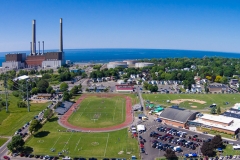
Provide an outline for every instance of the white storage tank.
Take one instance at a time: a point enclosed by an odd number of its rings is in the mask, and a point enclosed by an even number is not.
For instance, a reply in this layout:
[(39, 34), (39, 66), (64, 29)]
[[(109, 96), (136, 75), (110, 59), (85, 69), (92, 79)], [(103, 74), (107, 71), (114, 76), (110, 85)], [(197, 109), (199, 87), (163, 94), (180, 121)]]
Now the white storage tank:
[(135, 62), (135, 67), (140, 68), (145, 67), (154, 66), (154, 63), (140, 62), (136, 63)]
[(122, 62), (127, 62), (127, 65), (135, 65), (135, 63), (139, 62), (136, 60), (125, 60)]
[(108, 69), (113, 68), (120, 67), (127, 68), (128, 67), (127, 62), (117, 61), (113, 62), (109, 62), (107, 65), (107, 67)]

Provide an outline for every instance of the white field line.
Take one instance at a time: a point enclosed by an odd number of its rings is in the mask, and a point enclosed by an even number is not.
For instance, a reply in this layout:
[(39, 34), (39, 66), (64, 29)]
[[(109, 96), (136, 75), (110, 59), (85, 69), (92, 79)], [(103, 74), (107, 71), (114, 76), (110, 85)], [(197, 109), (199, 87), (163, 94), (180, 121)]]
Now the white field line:
[(62, 150), (63, 151), (71, 138), (73, 134), (73, 131), (72, 133), (68, 140), (65, 144)]
[(81, 138), (81, 136), (79, 140), (80, 141), (78, 141), (74, 150), (75, 151), (80, 142)]
[(54, 147), (60, 138), (61, 137), (60, 135), (52, 147), (53, 149)]
[(114, 120), (115, 115), (116, 111), (115, 113), (116, 109), (118, 99), (117, 101), (116, 99), (114, 112), (113, 118), (113, 122)]
[(82, 115), (84, 113), (83, 111), (77, 119), (78, 122), (79, 120), (79, 119)]
[(108, 132), (108, 135), (106, 145), (104, 153), (104, 157), (105, 157), (108, 144), (109, 134)]
[[(123, 119), (123, 112), (124, 102), (122, 100), (122, 121)], [(126, 102), (127, 104), (128, 99)]]

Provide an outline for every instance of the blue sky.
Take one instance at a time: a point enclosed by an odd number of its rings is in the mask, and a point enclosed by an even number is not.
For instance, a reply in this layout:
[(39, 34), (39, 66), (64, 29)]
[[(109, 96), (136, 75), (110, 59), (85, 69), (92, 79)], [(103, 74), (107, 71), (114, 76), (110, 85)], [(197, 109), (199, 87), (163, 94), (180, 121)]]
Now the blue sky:
[(45, 49), (57, 49), (59, 46), (59, 19), (63, 17), (64, 49), (70, 49), (95, 48), (148, 48), (171, 49), (201, 50), (235, 52), (240, 53), (240, 0), (234, 0), (155, 0), (73, 0), (69, 1), (65, 0), (0, 0), (0, 52), (29, 50), (30, 46), (32, 28), (31, 27), (32, 20), (36, 19), (37, 27), (37, 41), (45, 41)]

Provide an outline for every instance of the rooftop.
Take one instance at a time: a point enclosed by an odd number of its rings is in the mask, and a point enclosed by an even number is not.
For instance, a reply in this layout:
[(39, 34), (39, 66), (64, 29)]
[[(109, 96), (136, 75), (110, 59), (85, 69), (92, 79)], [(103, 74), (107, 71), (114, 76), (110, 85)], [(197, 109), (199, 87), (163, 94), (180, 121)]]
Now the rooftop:
[(175, 121), (183, 123), (186, 123), (192, 115), (198, 113), (190, 110), (181, 110), (173, 108), (167, 108), (161, 113), (160, 117)]
[(233, 121), (233, 119), (229, 117), (223, 116), (219, 115), (221, 116), (217, 116), (208, 114), (205, 114), (202, 116), (198, 118), (209, 120), (223, 123), (227, 123), (227, 124)]

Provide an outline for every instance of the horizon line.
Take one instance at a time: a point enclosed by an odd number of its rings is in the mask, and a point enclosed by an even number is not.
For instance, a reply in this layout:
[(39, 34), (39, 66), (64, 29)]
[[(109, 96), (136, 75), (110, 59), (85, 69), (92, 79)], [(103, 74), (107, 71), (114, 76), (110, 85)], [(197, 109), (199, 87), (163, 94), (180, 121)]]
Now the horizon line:
[[(155, 48), (67, 48), (62, 50), (95, 50), (100, 49), (111, 50), (109, 49), (118, 50), (116, 49), (120, 50), (129, 49), (144, 50), (166, 50), (181, 51), (189, 51), (204, 52), (214, 52), (227, 53), (240, 54), (240, 52), (223, 51), (209, 50), (199, 50), (195, 49), (197, 50), (191, 49), (171, 49)], [(15, 53), (26, 52), (30, 52), (30, 50), (23, 50), (21, 51), (5, 51), (1, 52), (0, 50), (0, 53)], [(48, 50), (43, 50), (46, 51), (55, 51), (60, 49), (46, 49)]]

